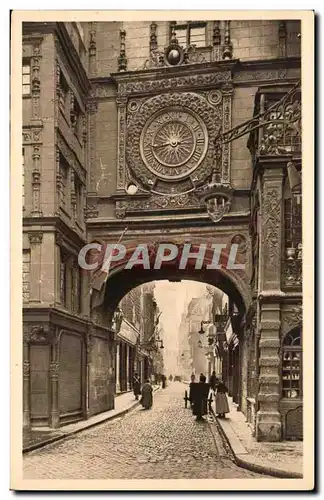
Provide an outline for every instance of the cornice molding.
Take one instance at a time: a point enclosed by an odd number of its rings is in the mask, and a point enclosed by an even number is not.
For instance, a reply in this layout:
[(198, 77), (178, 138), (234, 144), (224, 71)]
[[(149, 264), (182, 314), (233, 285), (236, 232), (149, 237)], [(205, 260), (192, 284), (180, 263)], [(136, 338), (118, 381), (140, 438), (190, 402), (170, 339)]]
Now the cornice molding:
[(37, 218), (37, 225), (35, 219), (31, 217), (26, 217), (23, 221), (23, 228), (24, 232), (33, 232), (33, 227), (37, 226), (37, 232), (40, 233), (56, 232), (61, 233), (63, 237), (65, 236), (66, 240), (78, 250), (86, 243), (86, 239), (82, 237), (67, 225), (63, 220), (58, 217), (41, 217)]

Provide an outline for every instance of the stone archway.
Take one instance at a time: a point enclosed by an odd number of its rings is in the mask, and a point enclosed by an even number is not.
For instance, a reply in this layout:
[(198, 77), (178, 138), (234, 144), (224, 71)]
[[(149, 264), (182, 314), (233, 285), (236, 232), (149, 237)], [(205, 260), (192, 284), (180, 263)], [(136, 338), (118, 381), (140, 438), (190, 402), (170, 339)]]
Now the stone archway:
[[(95, 315), (97, 321), (106, 326), (111, 327), (113, 314), (118, 304), (121, 300), (132, 288), (151, 281), (168, 280), (176, 281), (189, 280), (202, 282), (216, 287), (221, 290), (233, 300), (242, 318), (247, 313), (252, 301), (251, 291), (248, 285), (248, 277), (246, 271), (241, 269), (237, 270), (228, 268), (227, 264), (229, 259), (230, 248), (228, 247), (221, 251), (220, 258), (220, 269), (208, 269), (208, 265), (212, 261), (211, 253), (208, 254), (208, 249), (201, 269), (195, 269), (195, 259), (189, 259), (185, 269), (179, 269), (179, 257), (170, 262), (163, 262), (160, 269), (154, 269), (152, 265), (149, 269), (145, 269), (141, 266), (135, 266), (130, 269), (126, 269), (127, 258), (119, 264), (112, 267), (109, 273), (108, 279), (103, 278), (102, 286), (100, 290), (93, 290), (91, 302), (92, 311)], [(198, 245), (192, 245), (193, 252)], [(179, 248), (184, 246), (178, 244)], [(150, 263), (151, 259), (152, 254), (150, 254)]]

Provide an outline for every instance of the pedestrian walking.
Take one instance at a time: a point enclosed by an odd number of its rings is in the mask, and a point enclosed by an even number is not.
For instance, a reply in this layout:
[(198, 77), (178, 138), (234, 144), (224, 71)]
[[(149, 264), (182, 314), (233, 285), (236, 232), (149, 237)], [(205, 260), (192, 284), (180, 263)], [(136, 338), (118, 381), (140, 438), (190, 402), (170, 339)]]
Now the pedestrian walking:
[(165, 389), (166, 387), (166, 377), (164, 374), (161, 376), (162, 384), (162, 389)]
[(139, 399), (139, 395), (141, 394), (141, 387), (140, 378), (137, 372), (135, 372), (133, 378), (133, 390), (136, 401), (137, 400)]
[(141, 401), (141, 405), (146, 409), (150, 409), (152, 407), (153, 403), (153, 388), (149, 380), (147, 379), (145, 383), (143, 385), (141, 393), (142, 393)]
[(169, 376), (169, 381), (172, 382), (173, 381), (173, 377), (171, 373)]
[(217, 389), (215, 401), (215, 407), (217, 416), (221, 418), (225, 418), (225, 414), (230, 412), (229, 408), (226, 392), (228, 392), (228, 389), (223, 381), (220, 381), (217, 386)]
[(191, 407), (192, 407), (193, 403), (193, 390), (194, 392), (193, 386), (195, 383), (195, 375), (193, 372), (191, 375), (191, 381), (189, 385), (189, 399)]
[(199, 383), (193, 383), (191, 390), (191, 395), (193, 403), (192, 408), (194, 417), (195, 415), (197, 421), (204, 420), (202, 416), (207, 415), (208, 411), (208, 397), (210, 389), (210, 384), (206, 383), (206, 379), (205, 375), (201, 374), (199, 379)]
[(216, 376), (216, 372), (214, 371), (213, 371), (211, 377), (210, 375), (209, 383), (211, 388), (215, 393), (217, 385), (219, 381)]

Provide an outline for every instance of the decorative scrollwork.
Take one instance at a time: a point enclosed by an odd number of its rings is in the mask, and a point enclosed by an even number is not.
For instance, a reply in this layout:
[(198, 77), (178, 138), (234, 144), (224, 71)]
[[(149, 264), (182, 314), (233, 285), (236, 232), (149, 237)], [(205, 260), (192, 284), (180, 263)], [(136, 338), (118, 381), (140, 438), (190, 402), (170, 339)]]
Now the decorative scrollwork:
[[(296, 135), (300, 135), (301, 125), (301, 105), (300, 100), (301, 96), (300, 87), (300, 82), (297, 82), (285, 96), (276, 103), (269, 107), (266, 111), (255, 116), (251, 119), (225, 132), (214, 140), (223, 144), (229, 143), (238, 138), (262, 127), (265, 131), (265, 141), (268, 147), (274, 148), (274, 155), (282, 152), (274, 146), (274, 142), (278, 142), (280, 134), (284, 134), (286, 127), (292, 128), (296, 131)], [(277, 129), (278, 139), (273, 137), (272, 130), (273, 125), (277, 125)], [(268, 150), (264, 147), (261, 151), (265, 152)], [(274, 123), (275, 119), (278, 123)], [(270, 130), (266, 129), (270, 126)]]

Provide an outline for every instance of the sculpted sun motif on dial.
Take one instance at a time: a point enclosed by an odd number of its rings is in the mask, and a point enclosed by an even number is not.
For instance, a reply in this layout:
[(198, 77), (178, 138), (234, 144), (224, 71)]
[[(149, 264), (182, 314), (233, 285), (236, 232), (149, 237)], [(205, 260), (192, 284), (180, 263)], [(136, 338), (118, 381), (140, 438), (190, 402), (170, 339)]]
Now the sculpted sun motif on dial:
[(171, 111), (162, 111), (152, 116), (144, 128), (141, 135), (141, 154), (144, 162), (149, 170), (162, 179), (174, 180), (180, 179), (189, 175), (194, 171), (203, 159), (206, 153), (208, 144), (206, 127), (198, 115), (192, 112), (184, 111), (182, 107), (174, 109)]

